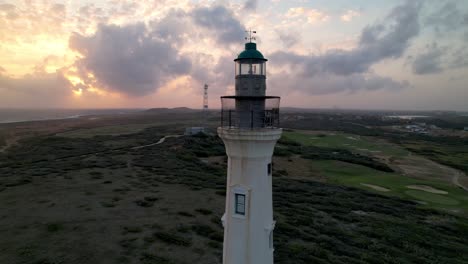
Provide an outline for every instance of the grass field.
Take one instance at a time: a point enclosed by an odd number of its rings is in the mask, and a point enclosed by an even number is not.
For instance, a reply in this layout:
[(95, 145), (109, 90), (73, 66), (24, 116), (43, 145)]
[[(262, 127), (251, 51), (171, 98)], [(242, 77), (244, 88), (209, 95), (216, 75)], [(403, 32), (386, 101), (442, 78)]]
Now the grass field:
[(305, 133), (299, 132), (285, 132), (282, 137), (299, 142), (304, 145), (333, 148), (347, 149), (353, 151), (365, 153), (381, 154), (396, 157), (402, 157), (406, 156), (410, 153), (403, 148), (380, 140), (371, 139), (355, 135), (337, 132), (331, 133), (309, 132)]
[(428, 146), (426, 142), (413, 141), (409, 141), (403, 143), (406, 147), (417, 153), (440, 163), (462, 170), (466, 173), (468, 173), (468, 146), (462, 144), (454, 145), (445, 145), (433, 143)]
[[(394, 173), (388, 173), (379, 171), (359, 165), (336, 161), (311, 161), (312, 169), (325, 176), (329, 182), (366, 189), (372, 191), (387, 195), (392, 195), (407, 199), (420, 201), (426, 207), (444, 210), (468, 216), (468, 196), (466, 192), (447, 183), (442, 181), (430, 181), (412, 178)], [(448, 192), (447, 194), (436, 194), (419, 190), (411, 190), (406, 187), (410, 185), (425, 185), (430, 186), (436, 189)], [(380, 192), (361, 184), (371, 184), (389, 189), (391, 191), (385, 192)]]
[[(336, 149), (345, 149), (371, 156), (387, 157), (386, 161), (395, 168), (399, 168), (396, 173), (380, 171), (368, 166), (334, 160), (310, 160), (311, 171), (323, 178), (328, 182), (364, 189), (387, 195), (395, 196), (420, 203), (422, 207), (438, 209), (462, 215), (468, 216), (468, 195), (465, 191), (452, 184), (451, 180), (452, 176), (447, 169), (419, 156), (412, 154), (404, 148), (380, 139), (336, 132), (295, 131), (295, 132), (284, 132), (284, 138), (300, 143), (301, 145)], [(409, 185), (417, 185), (428, 186), (441, 191), (446, 191), (447, 194), (432, 193), (426, 190), (408, 189)]]

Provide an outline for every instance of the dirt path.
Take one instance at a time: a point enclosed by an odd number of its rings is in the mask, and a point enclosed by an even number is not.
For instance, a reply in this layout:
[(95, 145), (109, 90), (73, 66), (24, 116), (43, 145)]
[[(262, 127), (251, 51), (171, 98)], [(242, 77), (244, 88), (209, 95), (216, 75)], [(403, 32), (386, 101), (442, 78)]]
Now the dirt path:
[(468, 186), (466, 186), (460, 183), (459, 180), (460, 177), (467, 177), (464, 173), (458, 170), (438, 163), (433, 161), (430, 161), (434, 164), (441, 169), (443, 169), (451, 172), (452, 173), (451, 182), (455, 185), (459, 187), (468, 192)]
[(157, 145), (162, 143), (168, 138), (175, 138), (183, 136), (181, 135), (168, 135), (166, 136), (165, 136), (158, 141), (157, 142), (145, 145), (134, 147), (131, 149), (139, 149), (152, 146)]
[(461, 184), (459, 181), (460, 176), (465, 177), (467, 176), (463, 173), (459, 171), (455, 171), (455, 175), (452, 178), (452, 183), (468, 192), (468, 187)]

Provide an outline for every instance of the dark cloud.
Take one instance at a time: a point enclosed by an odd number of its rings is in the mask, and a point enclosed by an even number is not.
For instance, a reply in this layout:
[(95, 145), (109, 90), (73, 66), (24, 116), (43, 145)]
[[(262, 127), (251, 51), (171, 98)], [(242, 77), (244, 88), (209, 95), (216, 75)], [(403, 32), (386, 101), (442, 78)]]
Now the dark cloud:
[(312, 55), (308, 56), (292, 55), (290, 53), (280, 52), (276, 53), (271, 56), (272, 60), (281, 63), (301, 64), (303, 67), (302, 75), (313, 75), (321, 73), (327, 73), (339, 75), (346, 75), (367, 72), (372, 65), (385, 59), (401, 57), (409, 45), (411, 40), (419, 34), (420, 29), (418, 21), (419, 13), (419, 6), (409, 1), (406, 5), (396, 7), (386, 19), (386, 22), (365, 27), (361, 33), (358, 45), (355, 49), (349, 50), (331, 50), (322, 55), (316, 56)]
[(256, 11), (258, 4), (258, 0), (247, 0), (244, 4), (243, 9), (246, 11)]
[(4, 15), (6, 19), (13, 20), (19, 17), (16, 6), (12, 4), (0, 4), (0, 15)]
[(159, 38), (167, 41), (171, 41), (175, 44), (181, 44), (185, 40), (184, 36), (189, 30), (189, 16), (185, 11), (177, 9), (179, 10), (171, 10), (166, 16), (159, 20), (150, 21), (150, 28), (153, 30), (150, 32)]
[(427, 48), (427, 51), (423, 53), (416, 56), (413, 61), (412, 66), (413, 73), (421, 75), (428, 74), (439, 73), (443, 71), (441, 64), (442, 64), (442, 57), (444, 54), (443, 50), (439, 48), (436, 44), (434, 44)]
[[(50, 73), (40, 72), (23, 76), (19, 78), (15, 78), (4, 75), (0, 70), (0, 91), (2, 95), (0, 98), (0, 105), (7, 107), (63, 107), (63, 99), (70, 95), (70, 83), (63, 76), (60, 72), (54, 73)], [(38, 98), (42, 98), (44, 100), (38, 100)]]
[(222, 44), (228, 44), (239, 43), (244, 37), (244, 31), (245, 29), (238, 19), (236, 19), (232, 11), (223, 6), (214, 6), (212, 7), (203, 7), (194, 9), (191, 15), (195, 23), (200, 26), (206, 29), (211, 31), (211, 34), (215, 36), (218, 42)]
[(150, 94), (171, 79), (189, 73), (191, 66), (191, 61), (185, 56), (179, 54), (178, 50), (173, 47), (171, 42), (163, 40), (152, 34), (156, 30), (150, 30), (142, 23), (124, 26), (108, 25), (100, 25), (93, 36), (85, 36), (75, 33), (69, 40), (70, 47), (84, 56), (76, 62), (76, 66), (85, 75), (89, 72), (94, 75), (101, 87), (133, 96), (140, 96)]
[[(420, 31), (419, 21), (418, 23), (420, 4), (413, 2), (409, 2), (405, 4), (394, 8), (383, 22), (365, 27), (361, 33), (357, 47), (350, 50), (331, 50), (321, 55), (301, 55), (284, 52), (276, 52), (269, 57), (276, 66), (285, 66), (290, 68), (290, 73), (282, 76), (282, 80), (286, 79), (293, 84), (292, 86), (305, 91), (316, 94), (332, 93), (344, 91), (387, 89), (398, 89), (407, 87), (409, 83), (396, 81), (370, 73), (371, 66), (384, 60), (400, 58), (408, 48), (412, 39), (418, 35)], [(281, 80), (279, 80), (272, 85), (277, 85)]]
[(456, 3), (452, 2), (447, 2), (440, 8), (439, 8), (429, 15), (425, 20), (425, 25), (428, 26), (433, 27), (436, 32), (441, 34), (449, 32), (456, 31), (459, 29), (464, 29), (468, 24), (468, 13), (463, 14), (461, 10)]
[(450, 47), (452, 46), (439, 47), (435, 44), (430, 45), (432, 46), (427, 47), (425, 51), (413, 57), (413, 56), (408, 58), (411, 64), (413, 73), (420, 75), (429, 74), (435, 74), (440, 73), (446, 70), (453, 69), (458, 69), (468, 67), (468, 45), (463, 45), (459, 47)]
[[(83, 57), (76, 61), (75, 65), (78, 69), (80, 77), (87, 84), (124, 93), (133, 96), (143, 96), (153, 92), (170, 80), (182, 75), (190, 74), (198, 83), (208, 82), (220, 87), (227, 85), (226, 71), (219, 73), (220, 68), (232, 71), (232, 58), (225, 63), (212, 57), (209, 48), (199, 53), (182, 54), (178, 51), (186, 45), (205, 37), (213, 38), (219, 43), (213, 45), (238, 43), (243, 39), (244, 27), (229, 9), (223, 6), (197, 7), (189, 12), (179, 9), (170, 10), (164, 17), (151, 21), (146, 24), (141, 23), (130, 25), (121, 26), (101, 24), (94, 35), (90, 36), (83, 34), (75, 33), (70, 39), (69, 44), (72, 49), (80, 53)], [(81, 10), (82, 14), (92, 12), (90, 7)], [(92, 73), (95, 80), (88, 78), (88, 73)], [(189, 33), (194, 38), (186, 38)]]
[(449, 67), (453, 69), (468, 67), (468, 45), (466, 45), (459, 48), (452, 52), (452, 59), (449, 64)]
[(285, 48), (289, 48), (299, 43), (301, 38), (299, 33), (298, 32), (288, 31), (277, 30), (276, 32), (278, 35), (279, 40), (280, 40)]
[(334, 93), (347, 92), (351, 93), (359, 91), (390, 90), (394, 91), (403, 89), (408, 87), (411, 85), (406, 81), (396, 81), (390, 78), (376, 75), (371, 73), (361, 74), (340, 75), (328, 74), (310, 76), (306, 76), (298, 78), (286, 78), (291, 73), (283, 72), (268, 78), (269, 83), (268, 86), (271, 90), (270, 94), (275, 94), (286, 95), (291, 92), (291, 89), (283, 89), (286, 87), (301, 91), (307, 94), (316, 95), (332, 94)]

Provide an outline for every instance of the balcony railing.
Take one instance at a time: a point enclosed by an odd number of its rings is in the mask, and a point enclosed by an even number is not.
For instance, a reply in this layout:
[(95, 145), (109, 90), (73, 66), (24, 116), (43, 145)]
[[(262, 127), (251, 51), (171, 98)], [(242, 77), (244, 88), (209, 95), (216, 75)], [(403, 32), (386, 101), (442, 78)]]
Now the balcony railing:
[(222, 102), (221, 123), (222, 127), (235, 129), (236, 128), (246, 129), (263, 128), (274, 128), (279, 127), (279, 109), (280, 97), (268, 96), (224, 96), (220, 98)]

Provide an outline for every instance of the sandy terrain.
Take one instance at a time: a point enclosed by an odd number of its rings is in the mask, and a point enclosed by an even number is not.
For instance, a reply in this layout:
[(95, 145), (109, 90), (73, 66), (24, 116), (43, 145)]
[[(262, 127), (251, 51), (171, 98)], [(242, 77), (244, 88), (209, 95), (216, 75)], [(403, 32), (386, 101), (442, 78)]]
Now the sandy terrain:
[(424, 185), (407, 185), (409, 186), (405, 186), (409, 189), (419, 190), (432, 193), (439, 194), (448, 194), (448, 192), (443, 190), (436, 189), (430, 186)]
[(383, 192), (387, 192), (391, 190), (380, 186), (374, 185), (373, 184), (359, 183), (362, 185), (368, 187), (377, 191)]

